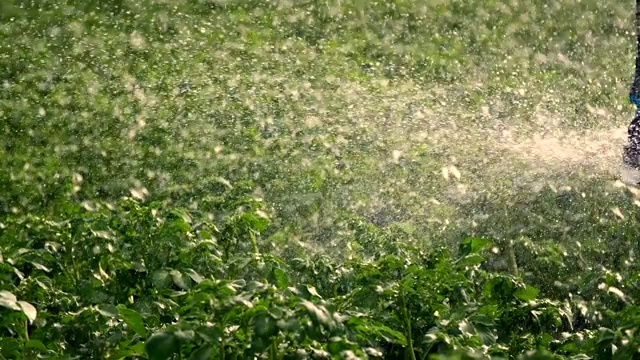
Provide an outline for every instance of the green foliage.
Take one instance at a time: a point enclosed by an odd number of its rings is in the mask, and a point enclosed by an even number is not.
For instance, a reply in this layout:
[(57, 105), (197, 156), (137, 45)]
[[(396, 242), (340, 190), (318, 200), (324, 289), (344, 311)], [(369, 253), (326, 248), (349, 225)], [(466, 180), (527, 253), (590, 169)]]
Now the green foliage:
[[(112, 358), (147, 356), (151, 359), (168, 359), (178, 356), (196, 359), (264, 356), (275, 359), (304, 356), (406, 357), (428, 358), (432, 355), (473, 357), (574, 358), (583, 355), (630, 357), (637, 349), (632, 330), (639, 325), (640, 313), (623, 292), (612, 285), (603, 291), (610, 296), (603, 299), (601, 294), (561, 300), (539, 297), (540, 291), (515, 277), (482, 269), (492, 242), (481, 238), (464, 239), (456, 256), (444, 247), (422, 250), (399, 243), (383, 253), (371, 253), (363, 246), (352, 252), (353, 261), (341, 264), (332, 259), (300, 254), (301, 260), (286, 261), (263, 251), (266, 222), (259, 202), (230, 209), (246, 202), (227, 197), (225, 202), (214, 205), (229, 215), (215, 224), (207, 220), (206, 211), (168, 209), (156, 203), (143, 204), (126, 197), (114, 204), (96, 203), (89, 210), (79, 204), (68, 204), (66, 213), (50, 218), (30, 216), (14, 217), (4, 223), (2, 275), (2, 357), (26, 359), (30, 356)], [(360, 228), (361, 245), (396, 241), (392, 235)], [(230, 246), (225, 243), (229, 232), (245, 234)], [(305, 266), (295, 265), (305, 257), (312, 261)], [(617, 305), (601, 302), (606, 299), (617, 300)], [(592, 307), (600, 317), (589, 318)], [(355, 221), (351, 226), (360, 227), (364, 224)], [(326, 277), (327, 270), (338, 274)]]
[(371, 359), (628, 359), (638, 357), (639, 287), (637, 192), (613, 187), (591, 167), (588, 180), (579, 172), (550, 179), (570, 186), (561, 191), (550, 185), (533, 191), (516, 183), (522, 164), (502, 150), (500, 159), (481, 156), (497, 152), (486, 135), (516, 123), (533, 130), (543, 114), (551, 111), (564, 128), (598, 128), (601, 114), (619, 112), (631, 68), (631, 5), (596, 1), (431, 1), (421, 0), (265, 1), (249, 0), (38, 1), (0, 0), (0, 215), (0, 359)]

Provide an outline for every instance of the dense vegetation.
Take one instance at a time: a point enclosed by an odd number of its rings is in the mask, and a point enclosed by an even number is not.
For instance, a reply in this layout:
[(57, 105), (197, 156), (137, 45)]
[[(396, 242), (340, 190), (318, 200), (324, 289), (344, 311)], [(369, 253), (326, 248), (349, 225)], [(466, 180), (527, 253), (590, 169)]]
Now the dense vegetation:
[(458, 0), (304, 1), (144, 0), (140, 1), (2, 0), (0, 12), (0, 359), (322, 359), (395, 358), (414, 359), (630, 359), (639, 357), (640, 289), (638, 190), (614, 183), (601, 167), (580, 166), (542, 171), (523, 159), (496, 147), (492, 135), (516, 129), (524, 135), (541, 128), (557, 131), (607, 128), (624, 124), (631, 114), (625, 98), (633, 67), (633, 3), (592, 0), (524, 1)]

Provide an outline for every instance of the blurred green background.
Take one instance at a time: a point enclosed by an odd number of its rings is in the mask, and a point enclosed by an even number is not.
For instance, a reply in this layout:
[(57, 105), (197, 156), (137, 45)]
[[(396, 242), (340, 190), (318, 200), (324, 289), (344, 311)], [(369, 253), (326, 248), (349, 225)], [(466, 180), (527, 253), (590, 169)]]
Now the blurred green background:
[[(633, 112), (626, 99), (634, 64), (633, 3), (601, 1), (429, 1), (423, 0), (231, 1), (181, 0), (159, 1), (7, 1), (0, 5), (0, 195), (0, 214), (55, 213), (64, 202), (114, 199), (132, 192), (150, 199), (197, 207), (195, 200), (218, 193), (229, 184), (250, 190), (273, 206), (274, 223), (270, 231), (309, 242), (340, 247), (340, 217), (353, 212), (382, 227), (395, 224), (420, 234), (420, 241), (459, 237), (462, 232), (502, 236), (534, 215), (511, 213), (512, 204), (534, 201), (533, 213), (555, 204), (544, 201), (549, 184), (572, 194), (590, 194), (568, 204), (563, 217), (597, 210), (620, 205), (611, 186), (620, 140), (603, 138), (598, 131), (624, 127)], [(570, 138), (588, 130), (608, 155), (593, 161), (581, 152), (569, 160), (532, 161), (522, 154), (530, 153), (525, 140), (533, 134), (549, 133)], [(502, 135), (514, 134), (519, 151), (509, 151)], [(555, 218), (538, 224), (542, 232), (558, 224)], [(494, 216), (506, 224), (496, 228)]]

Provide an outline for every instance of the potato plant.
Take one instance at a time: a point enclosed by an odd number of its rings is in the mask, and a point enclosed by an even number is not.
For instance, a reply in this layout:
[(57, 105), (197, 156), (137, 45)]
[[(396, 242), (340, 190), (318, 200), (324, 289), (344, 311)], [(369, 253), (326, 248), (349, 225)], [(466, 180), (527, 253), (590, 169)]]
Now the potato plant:
[(640, 192), (614, 181), (609, 174), (617, 162), (619, 137), (611, 135), (632, 114), (625, 101), (633, 63), (633, 6), (625, 2), (583, 1), (389, 0), (374, 1), (202, 0), (83, 1), (73, 0), (2, 0), (0, 8), (0, 359), (570, 359), (629, 359), (639, 357), (636, 327), (640, 326), (638, 244)]

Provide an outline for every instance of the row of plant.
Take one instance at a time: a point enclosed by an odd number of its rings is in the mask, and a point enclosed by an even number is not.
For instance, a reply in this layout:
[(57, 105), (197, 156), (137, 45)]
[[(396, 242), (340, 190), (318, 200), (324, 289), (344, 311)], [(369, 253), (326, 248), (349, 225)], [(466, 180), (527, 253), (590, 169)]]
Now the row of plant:
[[(203, 359), (386, 358), (427, 359), (432, 358), (510, 358), (537, 359), (568, 358), (631, 359), (640, 345), (633, 330), (640, 325), (640, 309), (633, 301), (639, 296), (638, 273), (615, 273), (596, 266), (579, 275), (594, 291), (583, 298), (568, 291), (552, 298), (539, 297), (539, 291), (513, 275), (492, 270), (485, 260), (498, 258), (496, 244), (482, 238), (466, 238), (456, 250), (436, 244), (417, 248), (397, 239), (395, 232), (374, 227), (358, 218), (344, 217), (349, 233), (343, 261), (290, 243), (280, 248), (266, 233), (269, 215), (265, 204), (247, 194), (212, 198), (189, 210), (126, 198), (114, 203), (70, 203), (55, 219), (26, 214), (7, 218), (0, 225), (0, 357), (8, 359), (54, 358), (66, 359), (95, 358)], [(521, 271), (538, 264), (521, 264)]]
[[(521, 181), (520, 164), (488, 156), (469, 134), (539, 119), (545, 108), (571, 127), (598, 127), (602, 114), (619, 113), (617, 86), (627, 79), (625, 51), (632, 22), (626, 5), (593, 0), (546, 2), (388, 0), (378, 1), (145, 1), (3, 0), (0, 4), (0, 122), (0, 359), (96, 359), (361, 358), (451, 359), (464, 358), (634, 358), (638, 345), (634, 330), (638, 325), (637, 219), (633, 197), (615, 197), (599, 181), (563, 194), (547, 190), (530, 198), (500, 196), (501, 191)], [(455, 157), (459, 171), (446, 181), (440, 171)]]

